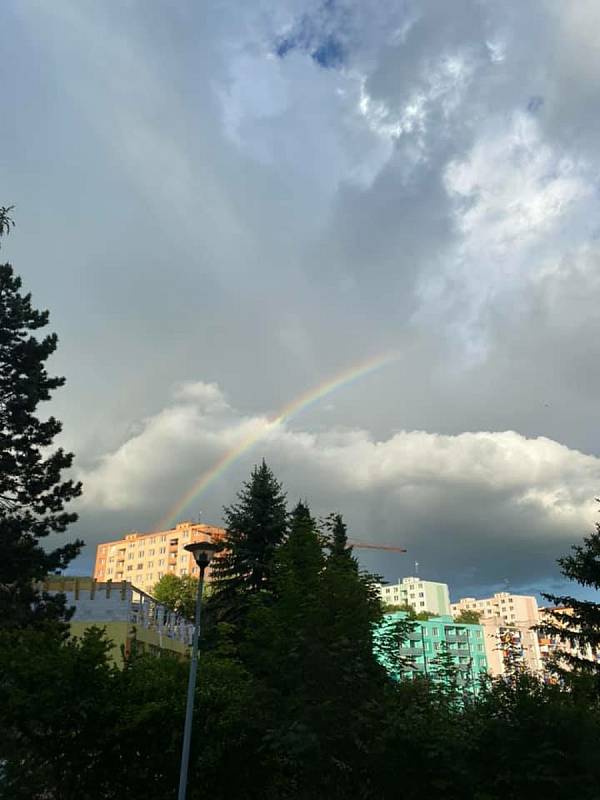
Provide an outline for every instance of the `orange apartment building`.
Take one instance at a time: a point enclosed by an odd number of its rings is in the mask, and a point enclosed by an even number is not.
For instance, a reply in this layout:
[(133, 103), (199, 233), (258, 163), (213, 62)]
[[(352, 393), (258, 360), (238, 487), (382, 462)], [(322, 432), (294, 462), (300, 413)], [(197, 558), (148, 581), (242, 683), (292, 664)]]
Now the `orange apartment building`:
[[(150, 593), (153, 587), (164, 574), (171, 573), (177, 575), (198, 575), (198, 568), (193, 557), (184, 547), (191, 542), (207, 540), (218, 541), (224, 536), (225, 531), (221, 528), (205, 524), (189, 522), (181, 522), (173, 529), (148, 533), (135, 532), (127, 534), (121, 539), (102, 543), (97, 546), (94, 577), (99, 582), (111, 581), (115, 582), (126, 581), (131, 582), (144, 592)], [(210, 567), (206, 577), (210, 580)]]

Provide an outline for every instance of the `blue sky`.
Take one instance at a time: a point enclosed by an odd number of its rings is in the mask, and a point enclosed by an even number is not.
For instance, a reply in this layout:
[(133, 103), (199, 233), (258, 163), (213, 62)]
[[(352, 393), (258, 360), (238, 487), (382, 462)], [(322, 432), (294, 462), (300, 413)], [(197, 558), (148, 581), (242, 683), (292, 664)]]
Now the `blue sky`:
[(597, 423), (600, 348), (598, 187), (600, 127), (597, 96), (599, 6), (594, 2), (377, 1), (304, 2), (289, 0), (198, 4), (134, 0), (126, 3), (83, 4), (75, 0), (8, 0), (0, 10), (0, 38), (4, 67), (0, 160), (1, 204), (15, 204), (17, 227), (3, 248), (40, 306), (50, 308), (61, 346), (52, 366), (69, 380), (51, 408), (64, 422), (63, 444), (76, 451), (76, 471), (86, 485), (75, 532), (89, 543), (76, 568), (89, 570), (96, 542), (131, 529), (149, 530), (206, 468), (295, 397), (361, 360), (394, 351), (396, 361), (324, 399), (265, 436), (188, 510), (216, 523), (255, 460), (265, 456), (284, 481), (291, 502), (307, 496), (317, 514), (340, 509), (358, 537), (408, 547), (407, 563), (370, 554), (364, 563), (393, 580), (419, 561), (423, 576), (450, 582), (455, 595), (501, 588), (536, 590), (557, 582), (556, 558), (593, 527), (600, 482), (600, 435)]

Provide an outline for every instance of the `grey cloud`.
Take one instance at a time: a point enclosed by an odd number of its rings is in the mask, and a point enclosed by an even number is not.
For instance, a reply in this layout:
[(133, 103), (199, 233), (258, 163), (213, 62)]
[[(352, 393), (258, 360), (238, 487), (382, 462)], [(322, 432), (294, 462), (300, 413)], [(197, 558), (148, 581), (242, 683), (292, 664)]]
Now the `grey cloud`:
[(214, 385), (194, 384), (181, 389), (173, 402), (160, 413), (144, 421), (140, 431), (82, 475), (88, 490), (82, 504), (82, 523), (103, 508), (111, 512), (145, 508), (142, 517), (149, 529), (181, 495), (227, 453), (237, 453), (241, 442), (254, 441), (252, 451), (242, 450), (231, 463), (232, 471), (220, 471), (194, 499), (213, 520), (219, 516), (219, 503), (233, 499), (227, 496), (232, 480), (246, 475), (253, 461), (264, 454), (284, 481), (292, 501), (297, 497), (308, 497), (316, 513), (324, 514), (331, 508), (343, 509), (359, 539), (408, 545), (414, 559), (425, 562), (433, 573), (457, 575), (472, 566), (471, 580), (483, 584), (497, 582), (512, 564), (511, 575), (515, 581), (544, 576), (552, 561), (567, 545), (574, 529), (584, 527), (594, 508), (590, 498), (600, 477), (600, 459), (567, 448), (545, 438), (529, 439), (510, 431), (495, 433), (463, 433), (453, 436), (406, 430), (381, 441), (360, 430), (325, 430), (317, 435), (284, 424), (270, 425), (266, 416), (246, 417), (229, 406)]
[[(552, 559), (591, 524), (586, 504), (597, 492), (598, 474), (581, 466), (600, 454), (596, 415), (599, 317), (597, 311), (598, 111), (594, 96), (598, 64), (596, 3), (360, 2), (355, 0), (221, 3), (200, 10), (192, 3), (130, 3), (125, 7), (35, 0), (3, 6), (0, 39), (15, 68), (15, 81), (5, 88), (1, 168), (5, 203), (16, 203), (18, 228), (4, 249), (41, 306), (49, 306), (62, 343), (53, 367), (69, 379), (52, 408), (65, 422), (64, 442), (78, 453), (79, 469), (88, 479), (80, 529), (92, 542), (124, 527), (148, 528), (244, 425), (256, 425), (290, 400), (363, 358), (394, 350), (399, 360), (315, 406), (264, 447), (293, 494), (308, 495), (321, 510), (340, 504), (356, 529), (381, 538), (402, 536), (419, 562), (451, 572), (467, 586), (553, 574)], [(568, 450), (551, 450), (562, 469), (552, 479), (552, 491), (564, 490), (580, 511), (555, 518), (539, 500), (523, 502), (522, 491), (549, 490), (541, 476), (528, 477), (519, 489), (498, 489), (483, 481), (450, 483), (446, 465), (417, 482), (405, 476), (398, 492), (378, 478), (350, 492), (332, 453), (377, 467), (379, 455), (389, 458), (392, 475), (416, 441), (429, 458), (433, 441), (446, 443), (457, 460), (468, 431), (488, 431), (495, 446), (512, 430), (520, 453), (538, 452), (545, 436)], [(343, 45), (343, 59), (323, 70), (308, 44), (276, 58), (275, 43), (294, 33), (308, 16), (316, 41), (332, 36)], [(217, 383), (231, 400), (231, 407), (199, 412), (197, 398), (172, 398), (173, 385)], [(201, 502), (215, 519), (251, 465), (251, 458), (235, 465)], [(393, 578), (395, 566), (377, 562)]]

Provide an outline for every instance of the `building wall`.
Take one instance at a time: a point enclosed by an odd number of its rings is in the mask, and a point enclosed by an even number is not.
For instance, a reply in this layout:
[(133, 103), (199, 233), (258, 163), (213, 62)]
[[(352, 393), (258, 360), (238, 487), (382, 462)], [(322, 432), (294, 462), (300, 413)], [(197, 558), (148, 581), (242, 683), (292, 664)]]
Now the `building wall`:
[[(223, 538), (224, 530), (215, 526), (189, 522), (182, 522), (172, 529), (150, 533), (130, 533), (120, 539), (102, 543), (97, 546), (94, 578), (101, 582), (110, 580), (115, 582), (124, 580), (132, 582), (143, 591), (149, 592), (162, 576), (169, 573), (179, 575), (198, 575), (198, 568), (191, 554), (184, 549), (185, 545), (195, 541), (211, 539), (215, 542)], [(206, 573), (206, 579), (210, 581), (210, 567)]]
[(462, 598), (457, 603), (452, 603), (450, 608), (453, 616), (457, 616), (462, 610), (473, 610), (478, 612), (485, 618), (499, 617), (505, 625), (525, 624), (531, 627), (539, 622), (539, 611), (535, 597), (502, 592), (495, 594), (491, 597), (482, 599), (468, 598)]
[(379, 584), (379, 593), (383, 602), (395, 605), (407, 604), (413, 607), (417, 612), (426, 611), (439, 615), (450, 615), (450, 606), (448, 584), (423, 580), (417, 577), (407, 577), (392, 585)]
[[(590, 645), (586, 645), (583, 649), (567, 641), (563, 640), (557, 635), (551, 635), (540, 632), (537, 634), (542, 662), (545, 666), (550, 659), (558, 659), (560, 666), (565, 669), (570, 669), (570, 665), (564, 660), (560, 660), (560, 654), (564, 653), (595, 662), (600, 663), (600, 650), (595, 652)], [(540, 609), (540, 617), (542, 623), (549, 623), (556, 624), (556, 621), (549, 612), (552, 610), (557, 610), (570, 616), (573, 612), (572, 608), (564, 607), (551, 609)]]
[(187, 620), (171, 611), (144, 592), (124, 581), (117, 584), (111, 582), (99, 583), (90, 578), (57, 578), (50, 578), (41, 585), (46, 592), (65, 594), (67, 605), (74, 608), (74, 613), (70, 621), (70, 633), (74, 636), (82, 636), (86, 629), (95, 626), (105, 629), (108, 637), (113, 643), (111, 655), (116, 664), (123, 665), (123, 655), (127, 655), (135, 647), (138, 652), (151, 652), (169, 654), (182, 657), (188, 653), (193, 634), (193, 625)]
[[(456, 624), (450, 615), (440, 615), (424, 621), (414, 621), (415, 629), (400, 647), (400, 655), (407, 659), (412, 666), (408, 666), (403, 670), (402, 677), (411, 678), (417, 675), (436, 678), (436, 659), (445, 648), (452, 655), (454, 663), (460, 671), (458, 687), (474, 693), (478, 692), (480, 676), (485, 675), (488, 668), (483, 629), (481, 625), (471, 624)], [(407, 615), (403, 612), (392, 612), (386, 615), (382, 626), (399, 619), (405, 619)], [(377, 656), (377, 632), (375, 638), (375, 651)], [(383, 665), (389, 667), (382, 658)]]
[(535, 674), (541, 674), (543, 666), (537, 635), (535, 631), (531, 629), (527, 622), (514, 625), (506, 625), (501, 617), (491, 617), (483, 618), (479, 621), (484, 630), (486, 652), (490, 674), (494, 677), (498, 677), (506, 673), (505, 657), (504, 653), (505, 647), (504, 642), (506, 637), (510, 637), (512, 641), (512, 648), (522, 666), (529, 671)]

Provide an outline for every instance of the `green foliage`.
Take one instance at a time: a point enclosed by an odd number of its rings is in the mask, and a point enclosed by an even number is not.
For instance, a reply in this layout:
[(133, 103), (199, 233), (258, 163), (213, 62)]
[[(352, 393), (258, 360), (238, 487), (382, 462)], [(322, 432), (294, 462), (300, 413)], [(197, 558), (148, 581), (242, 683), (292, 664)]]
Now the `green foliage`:
[[(538, 626), (538, 630), (576, 648), (578, 652), (562, 653), (555, 664), (557, 672), (561, 674), (563, 679), (570, 680), (572, 671), (576, 673), (586, 673), (596, 678), (600, 694), (600, 613), (600, 604), (591, 600), (580, 600), (567, 595), (544, 594), (543, 596), (557, 607), (549, 613), (553, 620)], [(596, 523), (596, 529), (591, 535), (583, 539), (583, 544), (572, 546), (572, 554), (559, 559), (562, 573), (565, 577), (585, 587), (600, 590), (600, 524)], [(597, 655), (595, 659), (586, 657), (590, 652)], [(561, 663), (567, 666), (567, 670), (561, 667)]]
[(481, 613), (475, 610), (469, 609), (463, 609), (454, 619), (455, 623), (462, 624), (479, 624), (481, 616)]
[(246, 606), (249, 598), (257, 593), (271, 591), (273, 586), (273, 567), (276, 550), (284, 539), (287, 531), (287, 513), (284, 494), (280, 485), (263, 459), (262, 465), (253, 469), (250, 480), (244, 484), (238, 495), (238, 502), (224, 509), (226, 533), (223, 542), (224, 549), (221, 556), (213, 562), (212, 573), (214, 581), (214, 595), (210, 605), (220, 618), (237, 618)]
[(449, 700), (456, 698), (458, 694), (458, 688), (460, 673), (460, 669), (453, 655), (446, 642), (441, 642), (439, 650), (434, 659), (431, 660), (428, 672), (429, 676), (439, 689), (447, 695)]
[(153, 597), (173, 611), (191, 620), (195, 618), (195, 610), (198, 587), (198, 578), (191, 575), (178, 576), (167, 572), (155, 585), (151, 592)]
[(572, 798), (597, 799), (600, 782), (600, 765), (596, 755), (600, 739), (600, 717), (598, 707), (589, 696), (578, 696), (561, 690), (558, 686), (546, 685), (530, 675), (523, 673), (510, 682), (499, 679), (490, 683), (476, 702), (464, 712), (465, 730), (470, 740), (469, 749), (473, 766), (473, 778), (480, 781), (475, 798), (503, 798), (518, 800), (525, 797), (542, 797), (551, 800), (568, 800)]
[(416, 624), (405, 615), (400, 616), (392, 612), (388, 614), (387, 609), (382, 622), (377, 627), (374, 638), (374, 652), (378, 660), (395, 680), (401, 680), (406, 670), (411, 670), (414, 666), (414, 659), (410, 656), (402, 653), (401, 649), (405, 644), (410, 634), (415, 630)]
[(409, 620), (416, 620), (425, 621), (436, 616), (434, 613), (427, 611), (421, 611), (417, 612), (413, 606), (407, 603), (397, 604), (389, 604), (383, 603), (382, 606), (385, 613), (402, 612), (406, 614)]
[[(81, 639), (64, 642), (52, 632), (35, 630), (5, 631), (0, 634), (0, 761), (3, 765), (0, 781), (0, 798), (8, 800), (54, 798), (103, 797), (111, 780), (107, 766), (107, 734), (118, 726), (119, 710), (113, 696), (115, 672), (108, 659), (110, 645), (99, 628), (91, 628)], [(95, 783), (97, 794), (91, 794), (91, 783)]]
[[(31, 295), (22, 293), (20, 279), (9, 264), (1, 264), (0, 272), (0, 627), (27, 626), (65, 617), (64, 597), (43, 595), (33, 587), (49, 573), (61, 571), (79, 552), (82, 542), (77, 541), (52, 550), (43, 547), (40, 541), (51, 533), (62, 533), (77, 516), (64, 510), (64, 505), (80, 494), (80, 485), (61, 478), (61, 472), (71, 466), (73, 455), (60, 449), (50, 451), (55, 436), (61, 431), (61, 424), (53, 416), (41, 421), (36, 415), (38, 404), (50, 400), (53, 391), (64, 384), (63, 378), (49, 376), (44, 364), (57, 347), (56, 333), (37, 339), (32, 333), (48, 324), (48, 311), (37, 311), (31, 304)], [(12, 224), (7, 207), (0, 209), (0, 235), (8, 233)]]
[(2, 206), (0, 208), (0, 237), (4, 235), (8, 235), (12, 227), (14, 227), (14, 222), (10, 215), (11, 211), (15, 208), (12, 206), (6, 207)]
[[(408, 663), (399, 649), (418, 622), (400, 614), (384, 618), (373, 578), (361, 571), (348, 543), (344, 520), (337, 514), (318, 527), (305, 503), (299, 503), (285, 520), (290, 532), (274, 546), (260, 585), (238, 585), (243, 612), (214, 625), (210, 636), (203, 639), (196, 695), (188, 799), (242, 797), (251, 800), (340, 800), (355, 796), (361, 800), (421, 800), (426, 796), (474, 800), (520, 800), (524, 797), (543, 797), (548, 800), (596, 800), (600, 783), (600, 709), (593, 685), (548, 686), (517, 670), (510, 680), (486, 681), (477, 696), (467, 694), (464, 669), (444, 647), (429, 664), (428, 673), (409, 680), (400, 677)], [(147, 655), (130, 657), (121, 671), (110, 664), (110, 645), (102, 631), (93, 627), (79, 640), (64, 640), (54, 630), (30, 628), (0, 630), (0, 800), (138, 800), (163, 800), (176, 794), (188, 674), (188, 661)]]
[(502, 629), (498, 635), (498, 649), (501, 650), (505, 676), (506, 680), (514, 682), (520, 675), (526, 671), (523, 659), (523, 648), (518, 631), (513, 628), (507, 627)]
[(352, 559), (352, 548), (348, 543), (347, 528), (340, 513), (330, 513), (321, 524), (327, 536), (327, 545), (332, 556), (336, 556), (348, 559)]

